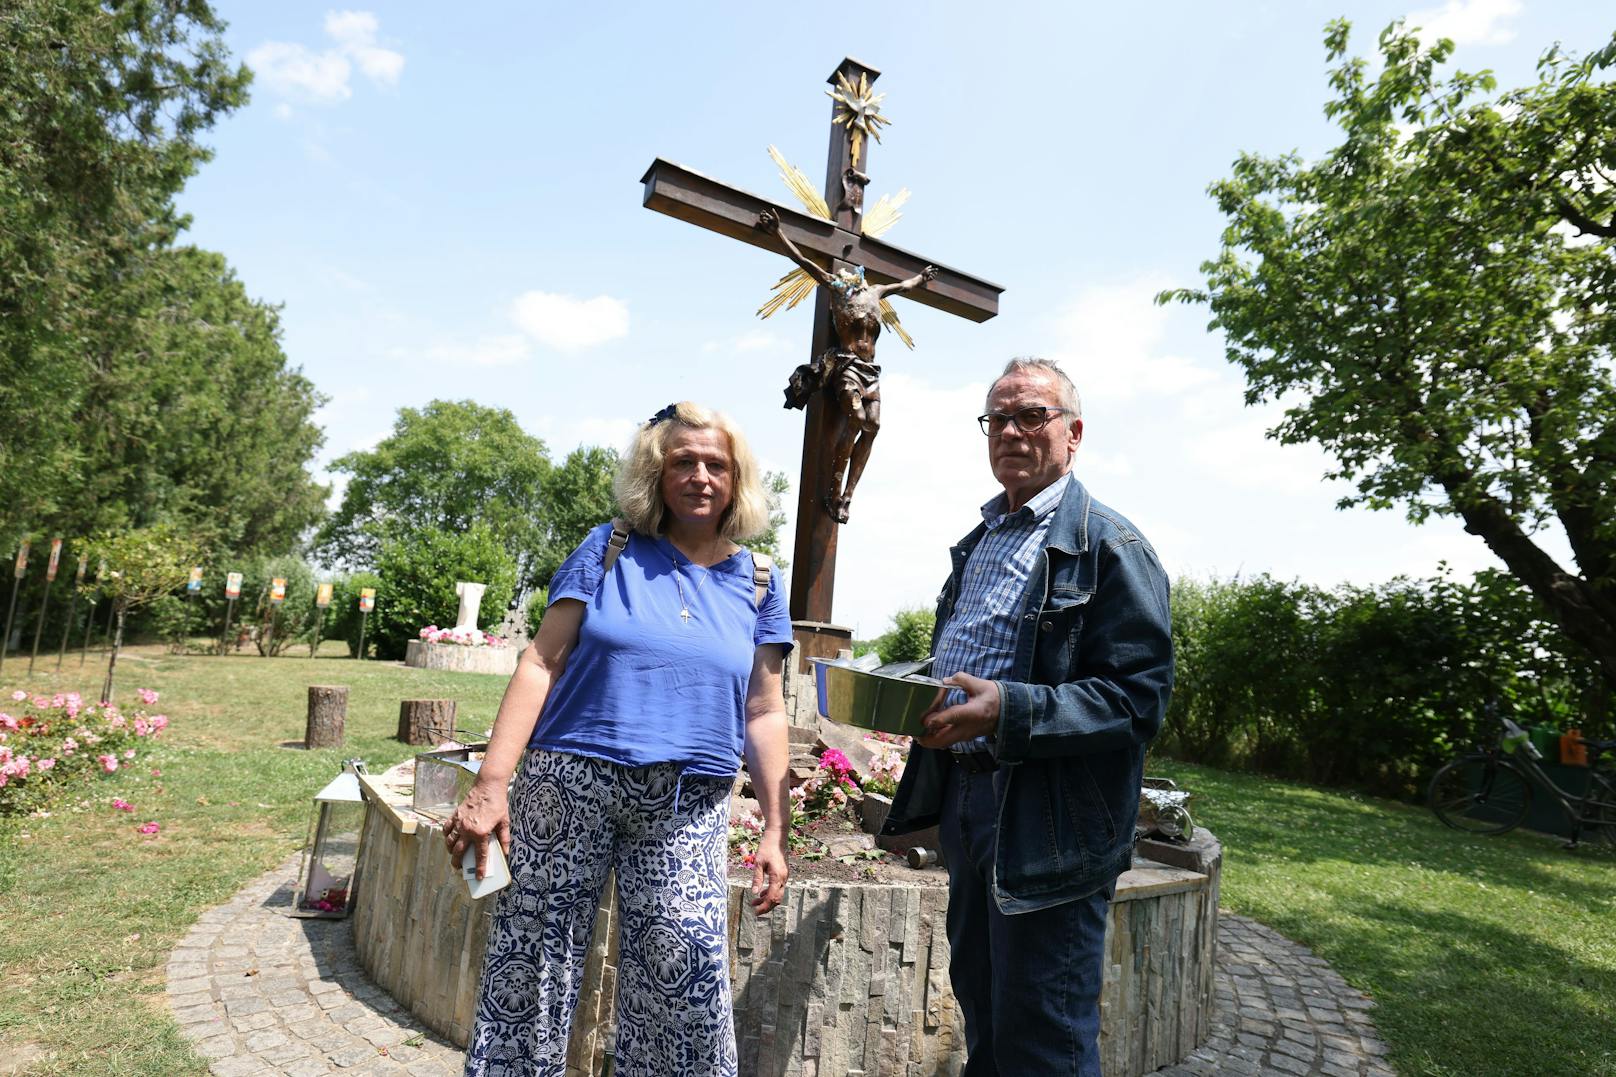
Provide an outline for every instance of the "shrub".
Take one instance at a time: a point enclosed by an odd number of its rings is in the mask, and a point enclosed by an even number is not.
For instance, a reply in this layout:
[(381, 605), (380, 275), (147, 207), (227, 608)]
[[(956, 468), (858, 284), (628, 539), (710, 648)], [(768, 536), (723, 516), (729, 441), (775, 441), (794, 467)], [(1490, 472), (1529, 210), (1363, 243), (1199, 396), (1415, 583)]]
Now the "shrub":
[(372, 572), (357, 572), (350, 575), (337, 577), (334, 581), (332, 605), (329, 609), (325, 632), (326, 637), (341, 639), (346, 642), (350, 657), (358, 658), (363, 615), (358, 607), (361, 589), (374, 588), (376, 608), (365, 623), (365, 652), (374, 656), (377, 621), (377, 612), (388, 599), (380, 576)]
[(460, 580), (486, 583), (480, 614), (481, 622), (497, 621), (508, 607), (515, 587), (517, 566), (493, 531), (481, 522), (462, 532), (421, 531), (405, 539), (390, 540), (383, 545), (376, 568), (381, 580), (376, 609), (371, 616), (377, 656), (389, 660), (403, 657), (408, 640), (416, 638), (422, 626), (455, 623), (459, 602), (453, 585)]
[[(30, 696), (19, 689), (0, 711), (0, 816), (40, 809), (66, 784), (100, 779), (136, 762), (146, 742), (160, 734), (170, 721), (163, 714), (148, 715), (143, 708), (126, 715), (113, 704), (85, 705), (78, 693)], [(158, 702), (157, 693), (142, 689), (138, 691), (145, 707)]]

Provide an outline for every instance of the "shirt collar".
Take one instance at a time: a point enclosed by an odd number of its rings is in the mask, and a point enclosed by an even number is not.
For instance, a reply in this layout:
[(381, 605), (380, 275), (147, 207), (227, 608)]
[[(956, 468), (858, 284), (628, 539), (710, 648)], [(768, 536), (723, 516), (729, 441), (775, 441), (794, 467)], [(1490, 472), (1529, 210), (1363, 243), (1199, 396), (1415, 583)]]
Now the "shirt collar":
[(1002, 492), (980, 507), (982, 516), (989, 529), (996, 528), (1011, 518), (1024, 517), (1032, 521), (1040, 520), (1051, 513), (1060, 503), (1072, 480), (1072, 474), (1068, 472), (1038, 493), (1014, 513), (1006, 513), (1008, 501), (1007, 495)]

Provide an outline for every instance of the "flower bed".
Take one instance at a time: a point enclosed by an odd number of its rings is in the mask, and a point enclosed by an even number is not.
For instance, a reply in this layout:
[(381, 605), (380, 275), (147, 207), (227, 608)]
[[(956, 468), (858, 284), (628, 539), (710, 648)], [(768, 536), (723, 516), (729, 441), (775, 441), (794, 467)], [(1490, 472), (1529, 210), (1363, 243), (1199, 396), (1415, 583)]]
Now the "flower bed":
[[(12, 694), (8, 710), (0, 711), (0, 816), (40, 810), (66, 785), (101, 780), (137, 762), (149, 740), (159, 735), (170, 722), (165, 714), (148, 714), (144, 707), (154, 706), (159, 698), (156, 692), (140, 688), (139, 695), (143, 707), (127, 714), (111, 703), (85, 704), (80, 694), (32, 695), (19, 690)], [(111, 805), (117, 810), (134, 812), (134, 807), (116, 796)], [(152, 829), (143, 833), (156, 833), (157, 823), (147, 823)]]
[(509, 647), (509, 641), (477, 629), (464, 630), (453, 628), (439, 628), (435, 625), (430, 625), (421, 629), (417, 636), (420, 640), (430, 643), (452, 644), (475, 647)]

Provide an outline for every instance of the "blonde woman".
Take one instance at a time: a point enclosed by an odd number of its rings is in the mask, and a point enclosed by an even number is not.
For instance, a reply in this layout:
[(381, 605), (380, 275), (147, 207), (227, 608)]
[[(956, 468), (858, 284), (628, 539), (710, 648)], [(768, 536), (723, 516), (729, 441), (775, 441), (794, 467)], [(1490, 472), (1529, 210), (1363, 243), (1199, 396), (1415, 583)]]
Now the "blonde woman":
[[(785, 884), (787, 729), (781, 690), (782, 664), (792, 642), (785, 600), (769, 565), (737, 544), (765, 527), (768, 512), (757, 466), (740, 432), (726, 417), (688, 401), (666, 407), (639, 429), (616, 478), (622, 520), (597, 527), (561, 566), (549, 585), (549, 608), (504, 695), (477, 783), (444, 828), (452, 858), (474, 847), (481, 876), (491, 836), (506, 849), (514, 882), (498, 897), (465, 1073), (470, 1077), (561, 1075), (597, 904), (610, 869), (616, 869), (620, 916), (616, 1062), (619, 1077), (708, 1077), (737, 1073), (727, 958), (726, 872), (729, 795), (743, 756), (766, 820), (753, 881), (753, 908), (762, 915), (780, 902)], [(509, 804), (506, 786), (521, 764)]]

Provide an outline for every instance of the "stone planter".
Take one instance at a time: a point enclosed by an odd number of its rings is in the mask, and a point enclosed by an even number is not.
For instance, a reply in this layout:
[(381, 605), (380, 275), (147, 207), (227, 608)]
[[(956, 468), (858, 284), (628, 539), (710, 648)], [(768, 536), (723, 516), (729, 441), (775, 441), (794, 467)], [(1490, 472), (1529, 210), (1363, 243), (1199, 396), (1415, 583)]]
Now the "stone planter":
[(461, 672), (487, 673), (508, 676), (514, 673), (520, 652), (516, 647), (469, 646), (458, 644), (432, 643), (419, 640), (412, 640), (407, 643), (405, 665), (410, 667)]
[[(949, 983), (945, 875), (939, 871), (917, 873), (926, 883), (863, 883), (794, 878), (783, 905), (763, 921), (751, 914), (748, 880), (730, 881), (728, 927), (741, 1073), (766, 1077), (874, 1077), (878, 1074), (948, 1077), (964, 1065), (963, 1028)], [(1134, 1077), (1177, 1062), (1205, 1040), (1210, 1031), (1221, 848), (1203, 831), (1188, 847), (1142, 842), (1135, 868), (1120, 878), (1108, 925), (1102, 1008), (1101, 1059), (1108, 1077)], [(422, 1021), (460, 1045), (467, 1040), (494, 901), (472, 902), (448, 861), (438, 827), (400, 807), (408, 794), (389, 794), (367, 777), (361, 786), (373, 810), (367, 813), (352, 928), (359, 961), (374, 979)], [(610, 886), (598, 915), (569, 1050), (567, 1077), (599, 1077), (607, 1065), (617, 961), (615, 905)]]

